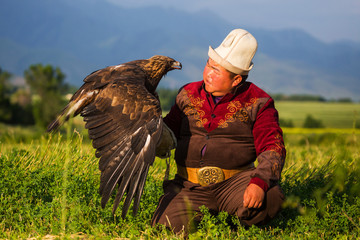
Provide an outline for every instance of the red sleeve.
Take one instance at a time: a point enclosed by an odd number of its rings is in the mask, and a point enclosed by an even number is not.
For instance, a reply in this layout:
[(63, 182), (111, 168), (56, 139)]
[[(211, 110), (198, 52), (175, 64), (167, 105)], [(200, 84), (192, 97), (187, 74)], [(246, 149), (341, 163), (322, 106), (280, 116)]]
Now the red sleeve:
[[(274, 106), (274, 102), (271, 97), (259, 111), (257, 115), (256, 120), (253, 127), (253, 133), (258, 163), (257, 169), (253, 172), (252, 178), (258, 178), (262, 180), (270, 187), (275, 183), (279, 181), (281, 176), (281, 172), (285, 162), (286, 152), (284, 144), (282, 131), (278, 123), (278, 113)], [(259, 181), (251, 180), (255, 182), (254, 183)]]
[(253, 184), (255, 184), (264, 190), (265, 193), (267, 191), (269, 187), (267, 183), (263, 180), (257, 177), (253, 177), (250, 181), (248, 185)]

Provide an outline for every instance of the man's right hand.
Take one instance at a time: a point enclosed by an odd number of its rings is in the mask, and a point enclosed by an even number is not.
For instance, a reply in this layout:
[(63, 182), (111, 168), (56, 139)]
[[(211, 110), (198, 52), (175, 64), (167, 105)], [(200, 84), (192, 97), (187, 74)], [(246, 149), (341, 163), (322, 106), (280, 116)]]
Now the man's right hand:
[(246, 189), (244, 195), (243, 206), (246, 208), (260, 208), (262, 205), (265, 197), (265, 193), (263, 189), (257, 185), (255, 184), (250, 184)]

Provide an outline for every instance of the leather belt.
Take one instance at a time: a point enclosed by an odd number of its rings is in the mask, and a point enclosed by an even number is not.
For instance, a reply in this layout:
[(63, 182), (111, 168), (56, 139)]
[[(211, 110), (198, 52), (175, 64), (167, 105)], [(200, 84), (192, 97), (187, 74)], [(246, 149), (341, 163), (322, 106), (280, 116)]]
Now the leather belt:
[(191, 182), (198, 184), (202, 186), (208, 186), (225, 180), (235, 175), (236, 174), (249, 169), (254, 168), (254, 163), (252, 163), (237, 169), (222, 169), (218, 167), (206, 166), (207, 167), (197, 168), (193, 168), (185, 167), (178, 165), (177, 166), (177, 174)]

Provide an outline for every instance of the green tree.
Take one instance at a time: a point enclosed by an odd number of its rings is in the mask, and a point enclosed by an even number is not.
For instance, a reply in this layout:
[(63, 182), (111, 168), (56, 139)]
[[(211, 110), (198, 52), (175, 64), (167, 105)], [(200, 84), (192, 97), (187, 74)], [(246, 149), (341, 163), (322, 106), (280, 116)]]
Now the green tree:
[(37, 65), (31, 65), (28, 70), (24, 72), (26, 83), (28, 84), (33, 95), (32, 99), (34, 120), (35, 120), (36, 125), (42, 128), (46, 127), (56, 116), (63, 106), (62, 93), (66, 87), (66, 84), (64, 84), (64, 80), (65, 76), (59, 68), (55, 68), (50, 65), (35, 64)]
[(290, 119), (287, 120), (287, 119), (280, 118), (279, 121), (279, 123), (280, 127), (284, 127), (293, 128), (294, 126), (293, 121)]
[(171, 108), (175, 101), (178, 91), (177, 89), (173, 89), (159, 88), (161, 89), (157, 90), (160, 99), (162, 110), (165, 111), (170, 111)]
[(11, 111), (10, 96), (9, 96), (11, 89), (10, 83), (9, 81), (12, 75), (8, 72), (4, 71), (0, 68), (0, 122), (9, 122), (11, 119)]
[(11, 123), (15, 124), (26, 125), (33, 125), (34, 123), (33, 113), (32, 108), (32, 100), (31, 102), (32, 97), (30, 92), (29, 89), (23, 88), (25, 87), (20, 87), (15, 90), (11, 95), (10, 100), (12, 111), (12, 116)]
[(311, 115), (310, 114), (306, 116), (303, 126), (305, 128), (323, 128), (324, 126), (321, 120), (316, 119)]

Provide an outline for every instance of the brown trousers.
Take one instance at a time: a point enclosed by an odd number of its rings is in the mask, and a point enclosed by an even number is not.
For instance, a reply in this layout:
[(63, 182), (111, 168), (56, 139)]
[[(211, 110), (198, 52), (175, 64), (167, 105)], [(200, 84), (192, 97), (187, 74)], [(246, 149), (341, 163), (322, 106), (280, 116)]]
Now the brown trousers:
[(279, 211), (284, 200), (284, 196), (280, 187), (277, 185), (268, 189), (262, 207), (257, 209), (253, 208), (243, 208), (243, 196), (246, 188), (250, 180), (250, 175), (253, 170), (249, 170), (238, 174), (224, 181), (205, 187), (189, 182), (177, 175), (174, 180), (164, 181), (163, 187), (164, 189), (164, 195), (160, 198), (158, 206), (152, 218), (152, 225), (154, 226), (158, 223), (162, 224), (172, 229), (175, 233), (179, 233), (183, 229), (186, 233), (194, 231), (197, 222), (201, 221), (201, 214), (199, 207), (203, 205), (207, 207), (210, 212), (216, 213), (222, 211), (228, 212), (231, 215), (236, 215), (244, 226), (250, 226), (254, 224), (259, 225), (264, 224), (274, 217)]

